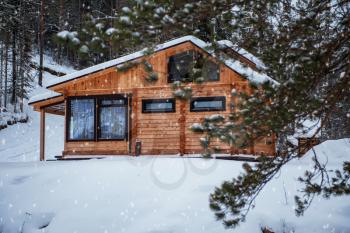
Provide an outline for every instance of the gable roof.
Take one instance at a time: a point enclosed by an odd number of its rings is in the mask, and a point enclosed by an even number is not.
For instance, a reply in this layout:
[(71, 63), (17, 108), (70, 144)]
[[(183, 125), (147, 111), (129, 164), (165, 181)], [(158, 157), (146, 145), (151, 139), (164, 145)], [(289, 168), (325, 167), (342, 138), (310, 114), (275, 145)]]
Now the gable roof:
[[(133, 60), (138, 59), (144, 56), (147, 49), (144, 49), (131, 54), (130, 54), (99, 64), (68, 74), (50, 82), (48, 84), (46, 88), (49, 88), (68, 82), (81, 78), (89, 74), (95, 73)], [(227, 67), (240, 74), (245, 78), (246, 78), (250, 81), (258, 84), (263, 83), (268, 81), (275, 85), (279, 83), (265, 74), (261, 72), (255, 70), (238, 60), (233, 58), (226, 58), (223, 62)], [(212, 56), (216, 57), (212, 50), (210, 48), (211, 44), (204, 41), (193, 36), (184, 36), (158, 45), (154, 48), (154, 52), (158, 52), (165, 49), (187, 42), (190, 42), (202, 49)], [(229, 47), (238, 53), (254, 63), (261, 68), (265, 67), (263, 63), (257, 58), (243, 49), (235, 50), (232, 42), (225, 40), (221, 40), (223, 41), (218, 41), (218, 45)], [(32, 97), (29, 102), (31, 104), (52, 98), (61, 94), (52, 91), (46, 95)]]
[[(140, 58), (144, 56), (147, 49), (143, 49), (134, 53), (124, 56), (102, 63), (66, 75), (61, 77), (57, 80), (50, 82), (47, 87), (48, 88), (82, 77), (88, 74), (94, 73), (127, 62)], [(271, 81), (273, 83), (277, 83), (276, 81), (264, 74), (260, 72), (255, 71), (239, 61), (231, 59), (224, 60), (225, 65), (244, 76), (249, 80), (256, 83), (262, 83), (267, 81)], [(174, 46), (186, 42), (190, 42), (209, 53), (209, 54), (214, 55), (208, 48), (211, 45), (193, 36), (184, 36), (158, 45), (155, 47), (154, 52), (157, 52)], [(263, 63), (252, 55), (243, 49), (237, 52), (251, 60), (257, 65), (262, 67)], [(224, 41), (219, 41), (218, 43), (226, 44), (229, 47), (233, 49), (233, 44), (226, 40)]]

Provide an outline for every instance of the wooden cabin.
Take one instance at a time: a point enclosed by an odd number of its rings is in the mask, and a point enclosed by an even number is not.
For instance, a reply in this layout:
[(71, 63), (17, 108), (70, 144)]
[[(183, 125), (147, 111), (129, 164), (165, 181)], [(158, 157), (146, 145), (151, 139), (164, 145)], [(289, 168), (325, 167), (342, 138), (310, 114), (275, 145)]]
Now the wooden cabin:
[[(148, 55), (141, 51), (94, 66), (67, 75), (59, 78), (47, 86), (48, 93), (32, 98), (30, 102), (34, 109), (41, 112), (41, 143), (40, 149), (41, 159), (44, 160), (45, 136), (45, 113), (61, 115), (65, 117), (65, 136), (63, 157), (86, 155), (146, 155), (179, 154), (183, 155), (203, 152), (199, 139), (201, 135), (191, 131), (190, 127), (195, 123), (200, 123), (205, 116), (216, 114), (227, 116), (236, 109), (238, 98), (231, 95), (233, 87), (237, 92), (250, 92), (249, 75), (255, 79), (264, 79), (269, 77), (258, 72), (256, 62), (236, 52), (228, 46), (224, 47), (234, 53), (235, 58), (227, 62), (219, 62), (208, 52), (206, 43), (193, 36), (186, 36), (159, 45)], [(192, 98), (188, 100), (181, 100), (174, 97), (173, 82), (182, 78), (186, 73), (186, 64), (182, 63), (194, 53), (209, 57), (210, 64), (206, 74), (209, 78), (202, 84), (190, 83), (192, 90)], [(220, 142), (215, 143), (222, 148), (222, 153), (236, 154), (241, 153), (250, 154), (275, 155), (275, 136), (270, 135), (245, 149), (234, 148)], [(145, 79), (146, 73), (142, 64), (137, 62), (142, 60), (148, 63), (158, 75), (158, 80), (151, 83)], [(122, 66), (131, 63), (135, 64), (130, 69), (121, 71)], [(242, 76), (242, 71), (250, 72)]]
[(315, 146), (320, 144), (321, 142), (320, 138), (316, 137), (299, 137), (298, 140), (298, 152), (299, 156), (302, 156), (306, 154), (309, 150)]

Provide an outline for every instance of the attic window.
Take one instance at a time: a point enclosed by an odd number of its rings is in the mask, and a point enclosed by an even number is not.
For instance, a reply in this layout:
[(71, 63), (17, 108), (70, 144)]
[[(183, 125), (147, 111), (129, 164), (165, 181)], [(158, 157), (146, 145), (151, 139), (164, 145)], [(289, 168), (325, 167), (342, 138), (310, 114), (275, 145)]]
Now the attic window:
[(202, 55), (192, 50), (184, 52), (169, 57), (168, 66), (168, 82), (171, 83), (175, 81), (192, 82), (191, 72), (195, 67), (195, 60), (199, 66), (202, 67), (202, 76), (205, 81), (219, 81), (219, 65), (207, 59), (204, 59)]
[(193, 51), (189, 51), (182, 53), (169, 57), (168, 68), (168, 82), (181, 81), (188, 80), (190, 77), (190, 70), (192, 66), (194, 53)]
[(209, 81), (219, 81), (219, 65), (209, 60), (205, 60), (203, 66), (202, 75), (203, 73), (204, 80)]

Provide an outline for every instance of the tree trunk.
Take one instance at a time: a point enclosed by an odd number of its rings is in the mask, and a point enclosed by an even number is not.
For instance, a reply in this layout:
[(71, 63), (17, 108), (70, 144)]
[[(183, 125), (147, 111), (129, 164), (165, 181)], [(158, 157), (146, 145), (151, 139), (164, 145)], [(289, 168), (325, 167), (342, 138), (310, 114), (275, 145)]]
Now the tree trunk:
[(64, 25), (64, 16), (65, 10), (64, 5), (65, 1), (64, 0), (60, 0), (59, 3), (59, 29), (62, 30)]
[(44, 0), (41, 0), (40, 13), (40, 20), (39, 37), (39, 53), (40, 57), (39, 66), (39, 75), (38, 82), (39, 86), (42, 86), (43, 72), (43, 55), (44, 43), (43, 39), (44, 25)]
[(16, 61), (16, 30), (14, 27), (12, 30), (12, 88), (11, 103), (13, 104), (14, 108), (14, 112), (16, 112), (16, 92), (17, 78), (17, 74), (16, 70), (17, 66)]
[(1, 42), (1, 46), (0, 63), (0, 93), (1, 91), (0, 96), (0, 108), (2, 107), (3, 93), (3, 70), (4, 52), (3, 53), (4, 48), (4, 44), (5, 43)]
[(24, 81), (25, 77), (24, 70), (24, 50), (25, 46), (24, 45), (24, 41), (22, 40), (20, 40), (19, 44), (20, 52), (19, 61), (19, 65), (18, 69), (19, 69), (18, 75), (19, 73), (20, 83), (19, 97), (20, 99), (20, 112), (24, 113), (23, 112), (23, 108), (24, 94)]
[[(64, 14), (65, 10), (64, 5), (65, 1), (64, 0), (60, 0), (59, 3), (59, 21), (58, 26), (59, 24), (59, 29), (60, 31), (64, 30)], [(58, 45), (57, 48), (57, 62), (58, 64), (62, 64), (63, 51), (64, 51), (61, 45)]]
[(5, 38), (5, 56), (4, 63), (5, 61), (4, 74), (5, 78), (4, 79), (4, 106), (6, 109), (7, 105), (7, 90), (8, 68), (8, 36), (6, 33)]

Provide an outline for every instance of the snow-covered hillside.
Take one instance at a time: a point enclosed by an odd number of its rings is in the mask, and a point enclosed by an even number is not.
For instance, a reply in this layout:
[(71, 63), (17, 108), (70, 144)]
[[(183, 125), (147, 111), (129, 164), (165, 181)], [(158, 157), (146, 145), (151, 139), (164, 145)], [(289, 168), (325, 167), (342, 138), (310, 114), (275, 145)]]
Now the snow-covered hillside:
[[(40, 120), (39, 122), (40, 113), (36, 112), (29, 108), (27, 111), (29, 118), (29, 123), (18, 123), (0, 131), (0, 162), (4, 162), (35, 161), (39, 160), (39, 130)], [(48, 114), (47, 113), (46, 123), (47, 121), (46, 130), (46, 149), (47, 159), (53, 158), (56, 155), (61, 155), (63, 150), (64, 130), (63, 128), (64, 124), (64, 117)]]
[[(155, 233), (176, 232), (229, 232), (214, 217), (208, 206), (208, 194), (225, 180), (235, 177), (241, 170), (242, 162), (218, 160), (205, 160), (200, 158), (130, 157), (120, 157), (112, 159), (81, 161), (32, 162), (22, 163), (0, 163), (0, 232), (10, 233), (15, 232), (31, 233), (36, 232), (49, 232), (53, 233), (72, 232), (96, 233), (101, 232), (151, 232)], [(350, 233), (350, 197), (338, 197), (327, 200), (318, 197), (302, 218), (295, 217), (293, 197), (300, 186), (296, 179), (305, 169), (310, 168), (311, 154), (307, 154), (303, 159), (288, 164), (276, 178), (271, 181), (256, 201), (256, 208), (249, 214), (246, 222), (238, 227), (234, 232), (245, 233), (259, 233), (261, 225), (271, 227), (277, 232), (327, 232)], [(315, 147), (316, 151), (321, 158), (328, 158), (329, 169), (339, 168), (343, 160), (348, 159), (350, 152), (350, 140), (328, 141)]]
[[(28, 123), (18, 123), (0, 131), (0, 162), (34, 161), (39, 160), (39, 121), (40, 113), (32, 111), (32, 107), (28, 106), (28, 101), (25, 101), (24, 106), (24, 112), (29, 118)], [(46, 149), (47, 159), (53, 158), (55, 155), (62, 155), (64, 135), (64, 117), (50, 114), (46, 114)], [(59, 65), (53, 61), (51, 57), (45, 55), (44, 66), (56, 71), (65, 73), (69, 73), (74, 71), (73, 67)], [(38, 86), (36, 79), (33, 83), (34, 88), (30, 93), (30, 97), (47, 92), (46, 88)], [(59, 78), (47, 72), (44, 72), (43, 79), (43, 86), (46, 86), (47, 83)], [(33, 56), (33, 62), (38, 64), (38, 56)], [(37, 78), (37, 71), (33, 69), (32, 75)]]

